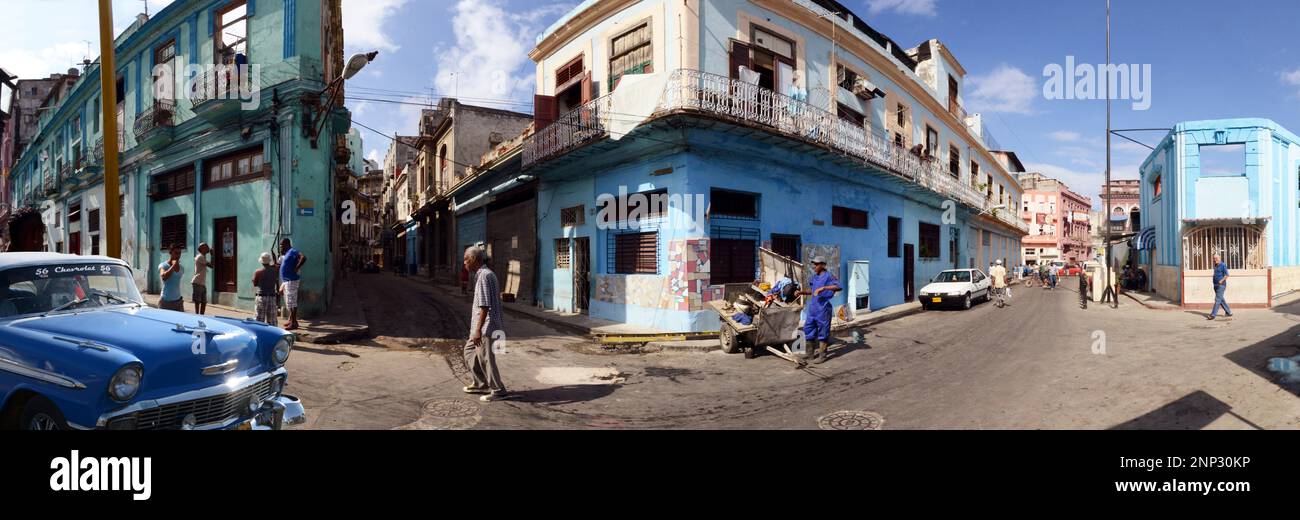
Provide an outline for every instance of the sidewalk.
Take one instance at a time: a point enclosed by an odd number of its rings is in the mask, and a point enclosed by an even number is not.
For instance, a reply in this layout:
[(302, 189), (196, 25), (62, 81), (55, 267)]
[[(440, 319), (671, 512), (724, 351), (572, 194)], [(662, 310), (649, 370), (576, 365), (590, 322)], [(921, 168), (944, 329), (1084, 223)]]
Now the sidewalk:
[(1153, 292), (1149, 293), (1130, 291), (1122, 291), (1123, 295), (1149, 309), (1167, 311), (1179, 311), (1183, 310), (1180, 305)]
[[(293, 332), (300, 342), (320, 344), (335, 344), (369, 337), (369, 327), (360, 306), (355, 304), (357, 297), (351, 278), (336, 282), (334, 289), (333, 302), (325, 315), (310, 320), (303, 318), (299, 319), (300, 328)], [(207, 315), (239, 319), (254, 319), (255, 313), (227, 306), (208, 303), (206, 311)], [(157, 308), (160, 294), (143, 294), (146, 303), (152, 307)], [(185, 312), (192, 313), (195, 308), (191, 302), (185, 301)], [(281, 315), (280, 326), (287, 325), (286, 318)]]

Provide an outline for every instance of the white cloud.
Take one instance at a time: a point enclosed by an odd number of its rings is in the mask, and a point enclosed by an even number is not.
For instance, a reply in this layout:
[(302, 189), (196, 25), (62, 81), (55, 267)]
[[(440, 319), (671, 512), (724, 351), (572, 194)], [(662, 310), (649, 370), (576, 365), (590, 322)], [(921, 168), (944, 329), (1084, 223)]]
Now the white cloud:
[[(1284, 83), (1291, 86), (1300, 88), (1300, 68), (1291, 71), (1282, 73), (1281, 78)], [(1300, 90), (1298, 90), (1296, 94), (1300, 95)]]
[(534, 37), (552, 17), (569, 10), (569, 5), (551, 5), (528, 11), (518, 12), (512, 11), (500, 0), (460, 0), (452, 9), (453, 40), (450, 46), (441, 46), (434, 50), (436, 58), (434, 83), (438, 92), (444, 95), (460, 97), (469, 103), (519, 110), (522, 106), (490, 102), (493, 100), (527, 101), (534, 88), (534, 66), (528, 55), (534, 44)]
[(380, 158), (378, 150), (372, 148), (369, 153), (365, 158), (371, 161), (382, 164), (381, 158)]
[(875, 15), (889, 11), (893, 11), (902, 14), (928, 16), (935, 16), (937, 12), (936, 0), (868, 0), (868, 14)]
[(378, 50), (388, 52), (396, 51), (401, 47), (393, 42), (384, 26), (386, 21), (394, 15), (406, 4), (408, 0), (345, 0), (342, 7), (345, 48), (352, 51), (363, 51)]
[(1076, 142), (1080, 140), (1082, 136), (1078, 132), (1068, 131), (1056, 131), (1048, 134), (1048, 137), (1053, 140), (1061, 142)]
[(997, 112), (1027, 114), (1033, 113), (1032, 102), (1040, 94), (1034, 79), (1018, 68), (1003, 64), (985, 75), (970, 75), (967, 80), (970, 86), (968, 99), (973, 112)]

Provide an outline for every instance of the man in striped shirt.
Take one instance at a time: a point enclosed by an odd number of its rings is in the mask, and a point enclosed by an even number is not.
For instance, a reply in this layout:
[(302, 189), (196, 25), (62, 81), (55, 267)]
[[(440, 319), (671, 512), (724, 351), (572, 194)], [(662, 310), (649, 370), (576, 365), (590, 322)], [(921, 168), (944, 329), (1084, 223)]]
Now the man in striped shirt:
[(495, 338), (494, 333), (502, 330), (501, 305), (497, 276), (486, 266), (486, 250), (481, 246), (470, 246), (464, 254), (464, 266), (472, 276), (474, 292), (470, 322), (471, 328), (464, 354), (473, 379), (473, 384), (464, 388), (465, 393), (482, 394), (480, 401), (493, 401), (507, 397), (507, 391), (501, 380), (494, 353), (495, 342), (503, 342), (505, 337)]

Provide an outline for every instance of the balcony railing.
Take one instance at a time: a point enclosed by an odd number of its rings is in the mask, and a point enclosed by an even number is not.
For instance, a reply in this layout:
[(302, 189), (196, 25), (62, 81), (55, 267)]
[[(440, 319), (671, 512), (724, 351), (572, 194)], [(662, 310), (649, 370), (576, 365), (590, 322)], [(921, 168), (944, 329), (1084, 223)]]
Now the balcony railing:
[[(861, 126), (840, 118), (830, 111), (758, 86), (722, 76), (694, 70), (683, 69), (672, 72), (658, 105), (656, 116), (675, 111), (697, 112), (754, 125), (814, 144), (831, 148), (871, 168), (888, 172), (945, 197), (949, 197), (979, 210), (986, 210), (991, 204), (985, 194), (950, 174), (937, 160), (918, 156)], [(536, 132), (523, 147), (523, 165), (528, 167), (576, 148), (606, 134), (612, 117), (611, 97), (607, 95), (583, 105), (562, 116), (549, 126)], [(998, 218), (1020, 229), (1028, 229), (1011, 211)]]
[(215, 67), (200, 76), (196, 77), (191, 86), (189, 97), (194, 108), (208, 101), (215, 100), (223, 100), (235, 98), (232, 94), (238, 94), (241, 81), (245, 80), (239, 74), (238, 69), (227, 67)]
[(175, 102), (168, 100), (157, 100), (148, 108), (139, 114), (136, 119), (134, 129), (135, 135), (138, 141), (144, 136), (156, 129), (166, 127), (174, 127)]

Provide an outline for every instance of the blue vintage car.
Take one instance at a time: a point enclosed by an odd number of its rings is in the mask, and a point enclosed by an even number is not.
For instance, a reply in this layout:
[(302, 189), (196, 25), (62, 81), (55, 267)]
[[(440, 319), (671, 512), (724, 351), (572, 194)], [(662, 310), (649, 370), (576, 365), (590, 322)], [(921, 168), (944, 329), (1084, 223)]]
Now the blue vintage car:
[(128, 265), (113, 258), (45, 253), (0, 253), (0, 427), (26, 429), (276, 429), (306, 421), (300, 400), (283, 393), (287, 378), (286, 364), (295, 338), (284, 330), (258, 322), (189, 314), (151, 308), (144, 304)]

